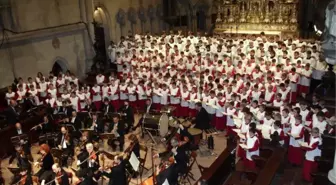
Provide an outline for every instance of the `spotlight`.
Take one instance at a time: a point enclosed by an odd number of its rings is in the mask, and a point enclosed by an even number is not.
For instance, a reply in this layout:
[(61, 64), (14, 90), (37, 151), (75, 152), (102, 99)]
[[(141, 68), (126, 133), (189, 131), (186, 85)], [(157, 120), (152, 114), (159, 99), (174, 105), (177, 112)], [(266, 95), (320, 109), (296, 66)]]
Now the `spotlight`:
[(321, 36), (322, 35), (322, 31), (318, 29), (317, 28), (315, 24), (314, 26), (314, 30), (316, 34), (316, 35)]

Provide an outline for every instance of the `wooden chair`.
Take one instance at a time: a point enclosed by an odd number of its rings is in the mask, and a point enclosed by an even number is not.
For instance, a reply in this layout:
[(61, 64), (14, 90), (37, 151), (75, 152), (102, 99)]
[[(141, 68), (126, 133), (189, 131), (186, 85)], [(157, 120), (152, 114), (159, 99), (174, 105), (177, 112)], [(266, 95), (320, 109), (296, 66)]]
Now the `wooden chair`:
[(140, 156), (139, 160), (140, 164), (139, 165), (140, 169), (139, 171), (141, 176), (143, 173), (144, 169), (148, 170), (150, 170), (146, 168), (145, 165), (148, 151), (148, 147), (144, 145), (140, 145), (140, 154), (141, 154), (141, 152), (142, 150), (144, 154), (142, 158), (141, 155)]

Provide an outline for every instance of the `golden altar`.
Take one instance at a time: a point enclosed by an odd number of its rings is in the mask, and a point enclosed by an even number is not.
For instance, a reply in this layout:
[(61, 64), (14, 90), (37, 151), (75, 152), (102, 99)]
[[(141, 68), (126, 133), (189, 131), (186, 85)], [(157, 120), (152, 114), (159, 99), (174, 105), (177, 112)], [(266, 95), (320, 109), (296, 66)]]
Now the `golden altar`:
[(217, 9), (218, 7), (216, 22), (215, 33), (219, 34), (223, 33), (228, 34), (259, 34), (263, 32), (267, 35), (294, 36), (298, 36), (298, 24), (297, 20), (298, 14), (297, 3), (298, 5), (298, 0), (217, 0)]

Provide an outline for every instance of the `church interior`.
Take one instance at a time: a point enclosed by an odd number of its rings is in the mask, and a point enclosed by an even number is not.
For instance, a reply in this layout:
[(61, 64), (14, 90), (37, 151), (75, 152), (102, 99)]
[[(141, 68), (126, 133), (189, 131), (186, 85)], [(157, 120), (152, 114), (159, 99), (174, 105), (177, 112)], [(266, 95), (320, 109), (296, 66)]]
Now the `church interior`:
[(0, 185), (213, 185), (336, 185), (336, 101), (335, 96), (336, 50), (336, 0), (101, 0), (0, 0)]

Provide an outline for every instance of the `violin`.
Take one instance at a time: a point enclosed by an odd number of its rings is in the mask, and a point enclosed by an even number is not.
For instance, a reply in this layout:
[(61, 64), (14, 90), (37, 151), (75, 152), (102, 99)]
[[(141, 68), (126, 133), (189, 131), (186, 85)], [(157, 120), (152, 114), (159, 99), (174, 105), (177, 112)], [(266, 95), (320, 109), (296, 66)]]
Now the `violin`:
[(61, 177), (63, 176), (61, 171), (59, 171), (56, 175), (55, 183), (58, 185), (62, 184), (62, 178)]
[(23, 176), (22, 175), (20, 182), (19, 180), (20, 183), (18, 184), (23, 185), (25, 185), (27, 180), (27, 174)]
[(97, 155), (95, 151), (93, 151), (90, 156), (89, 159), (90, 159), (93, 160), (91, 159), (96, 160), (97, 159)]

